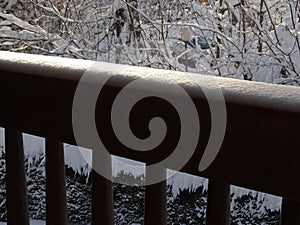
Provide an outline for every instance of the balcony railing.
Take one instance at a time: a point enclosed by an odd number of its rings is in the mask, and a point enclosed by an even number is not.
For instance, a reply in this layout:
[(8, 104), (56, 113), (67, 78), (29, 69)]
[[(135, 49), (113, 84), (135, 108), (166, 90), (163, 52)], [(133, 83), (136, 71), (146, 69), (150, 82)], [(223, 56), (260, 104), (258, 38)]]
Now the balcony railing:
[[(22, 132), (46, 138), (46, 222), (50, 225), (67, 225), (67, 217), (63, 143), (77, 145), (78, 141), (74, 132), (74, 98), (79, 83), (86, 82), (87, 87), (95, 88), (99, 84), (98, 77), (108, 77), (101, 89), (101, 100), (95, 100), (95, 111), (94, 120), (105, 147), (111, 154), (144, 162), (148, 165), (158, 162), (170, 155), (174, 148), (174, 139), (178, 139), (178, 115), (170, 105), (156, 98), (150, 98), (132, 110), (133, 116), (130, 120), (130, 125), (136, 137), (145, 138), (149, 135), (149, 130), (145, 131), (149, 121), (160, 113), (167, 124), (166, 137), (173, 142), (169, 143), (164, 142), (153, 151), (135, 151), (117, 141), (110, 123), (111, 119), (111, 102), (125, 87), (134, 96), (146, 96), (145, 85), (153, 87), (153, 93), (166, 95), (180, 102), (184, 101), (184, 95), (167, 91), (168, 87), (178, 85), (184, 89), (194, 104), (199, 117), (200, 137), (192, 156), (180, 171), (209, 178), (206, 225), (229, 225), (230, 184), (236, 185), (284, 197), (283, 198), (281, 221), (282, 225), (300, 224), (300, 162), (299, 138), (300, 130), (300, 91), (299, 87), (283, 86), (222, 78), (217, 78), (148, 68), (128, 67), (98, 62), (6, 52), (0, 52), (0, 100), (1, 104), (0, 117), (0, 126), (5, 128), (8, 224), (13, 225), (29, 225), (29, 218), (22, 138)], [(106, 178), (93, 171), (92, 187), (92, 224), (113, 225), (113, 211), (112, 182), (108, 179), (111, 161), (109, 157), (105, 162)], [(223, 131), (212, 129), (213, 118), (211, 104), (218, 104), (219, 98), (207, 98), (207, 92), (216, 90), (216, 86), (222, 93), (226, 108), (226, 127), (224, 138), (217, 155), (206, 169), (199, 171), (199, 164), (202, 159), (212, 131), (218, 133)], [(167, 225), (166, 188), (165, 180), (146, 186), (144, 225)], [(81, 141), (80, 146), (93, 149), (93, 168), (97, 168), (95, 145), (86, 141)], [(136, 80), (140, 80), (142, 84), (134, 86), (127, 85)], [(87, 81), (82, 80), (86, 73), (92, 74)], [(169, 163), (168, 168), (176, 170), (176, 165)], [(159, 176), (165, 176), (164, 169), (160, 169)], [(86, 107), (83, 101), (82, 108)]]

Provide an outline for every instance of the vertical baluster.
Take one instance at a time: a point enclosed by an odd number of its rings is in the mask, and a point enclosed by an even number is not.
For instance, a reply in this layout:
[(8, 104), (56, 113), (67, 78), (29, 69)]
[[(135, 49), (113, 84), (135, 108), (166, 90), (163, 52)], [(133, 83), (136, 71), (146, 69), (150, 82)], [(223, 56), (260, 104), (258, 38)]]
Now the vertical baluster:
[(67, 207), (66, 192), (65, 165), (64, 158), (64, 151), (63, 144), (57, 141), (53, 140), (46, 139), (46, 225), (67, 225), (68, 223)]
[(208, 192), (207, 204), (206, 221), (206, 225), (229, 225), (230, 223), (230, 185), (221, 182), (210, 180), (209, 179)]
[(5, 135), (6, 157), (6, 183), (7, 205), (7, 213), (8, 225), (29, 225), (29, 215), (28, 204), (27, 189), (25, 169), (24, 162), (24, 155), (23, 144), (22, 133), (13, 130), (5, 129)]
[(106, 178), (112, 178), (112, 173), (111, 156), (102, 155), (100, 151), (94, 150), (92, 157), (93, 168), (92, 175), (92, 225), (114, 225), (113, 210), (113, 190), (112, 183), (111, 179), (109, 180), (102, 176), (103, 174), (99, 174), (99, 170), (101, 173), (105, 173)]
[(300, 225), (300, 202), (284, 198), (282, 200), (282, 204), (281, 221), (281, 225)]
[(144, 225), (166, 225), (167, 223), (167, 195), (166, 174), (166, 170), (161, 168), (153, 168), (152, 166), (150, 170), (147, 166), (146, 168), (146, 179), (151, 180), (153, 176), (158, 176), (164, 178), (164, 181), (155, 184), (149, 185), (146, 186), (145, 195), (145, 205), (144, 214), (145, 212), (144, 221)]

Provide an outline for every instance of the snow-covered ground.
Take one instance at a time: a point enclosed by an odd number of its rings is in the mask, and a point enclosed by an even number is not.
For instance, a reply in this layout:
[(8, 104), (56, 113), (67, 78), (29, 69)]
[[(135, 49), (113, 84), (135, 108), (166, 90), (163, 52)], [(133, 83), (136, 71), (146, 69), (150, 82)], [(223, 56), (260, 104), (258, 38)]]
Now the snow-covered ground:
[[(90, 171), (88, 164), (91, 162), (91, 151), (87, 149), (79, 149), (75, 146), (65, 145), (65, 161), (68, 166), (81, 173), (88, 175)], [(173, 184), (173, 190), (172, 190), (175, 195), (179, 192), (179, 189), (189, 188), (191, 189), (196, 188), (202, 185), (207, 188), (208, 180), (203, 178), (191, 175), (173, 171), (168, 170), (168, 174), (172, 174), (168, 180), (168, 184)], [(113, 175), (115, 176), (122, 170), (126, 173), (131, 173), (135, 176), (139, 176), (145, 174), (144, 164), (140, 162), (135, 161), (114, 156), (112, 159), (113, 165)], [(45, 151), (45, 140), (46, 139), (26, 134), (23, 134), (24, 146), (25, 154), (31, 158), (35, 155), (39, 155), (40, 153)], [(263, 193), (259, 193), (259, 198), (261, 199), (265, 198), (264, 204), (269, 208), (274, 209), (279, 209), (281, 205), (281, 198), (273, 195)], [(231, 185), (231, 192), (235, 193), (235, 198), (245, 194), (249, 193), (249, 189), (242, 188)], [(0, 128), (0, 155), (4, 148), (4, 129)], [(255, 193), (257, 191), (252, 191)]]
[[(30, 225), (44, 225), (47, 223), (45, 221), (39, 220), (30, 220)], [(4, 222), (0, 222), (0, 225), (5, 225), (8, 223)]]

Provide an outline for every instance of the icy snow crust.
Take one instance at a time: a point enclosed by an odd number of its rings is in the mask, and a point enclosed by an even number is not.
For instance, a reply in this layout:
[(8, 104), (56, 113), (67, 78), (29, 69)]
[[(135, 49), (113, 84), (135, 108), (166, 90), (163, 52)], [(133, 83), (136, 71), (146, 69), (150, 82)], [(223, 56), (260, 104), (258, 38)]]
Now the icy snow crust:
[[(84, 175), (89, 176), (90, 170), (88, 163), (85, 159), (91, 159), (91, 151), (87, 149), (80, 148), (80, 150), (75, 146), (65, 144), (65, 163), (75, 171), (79, 173)], [(173, 185), (172, 191), (174, 195), (178, 194), (180, 189), (194, 189), (202, 185), (207, 188), (208, 184), (208, 180), (203, 178), (187, 174), (179, 173), (174, 171), (168, 170), (168, 173), (175, 174), (166, 182)], [(124, 171), (126, 173), (130, 173), (137, 177), (145, 174), (145, 170), (143, 163), (135, 161), (114, 156), (112, 159), (113, 161), (113, 176), (116, 176), (120, 171)], [(45, 152), (45, 140), (46, 139), (26, 134), (23, 134), (25, 156), (28, 157), (29, 161), (34, 158), (35, 155), (39, 155)], [(281, 205), (281, 198), (273, 195), (263, 193), (259, 193), (259, 199), (265, 198), (264, 205), (271, 209), (279, 209)], [(231, 192), (235, 194), (233, 198), (236, 198), (249, 193), (248, 189), (238, 187), (231, 185)], [(4, 129), (0, 127), (0, 155), (4, 150)], [(44, 224), (44, 221), (38, 221), (32, 220), (32, 225), (37, 225)], [(256, 190), (251, 192), (256, 193)], [(82, 156), (83, 153), (85, 157)]]

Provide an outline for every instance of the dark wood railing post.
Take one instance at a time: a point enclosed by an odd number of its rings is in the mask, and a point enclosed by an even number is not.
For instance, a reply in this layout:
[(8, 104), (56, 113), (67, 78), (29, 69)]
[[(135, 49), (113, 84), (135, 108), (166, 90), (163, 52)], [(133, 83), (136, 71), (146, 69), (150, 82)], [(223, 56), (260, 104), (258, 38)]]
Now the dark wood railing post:
[(13, 130), (5, 129), (6, 163), (6, 184), (7, 206), (7, 215), (8, 225), (29, 225), (29, 215), (28, 204), (27, 187), (26, 180), (24, 155), (23, 144), (22, 133)]
[(165, 178), (165, 180), (161, 181), (161, 182), (149, 185), (146, 186), (145, 194), (144, 225), (166, 225), (167, 223), (167, 196), (166, 173), (166, 169), (158, 168), (153, 168), (152, 166), (150, 170), (149, 167), (146, 167), (146, 179), (151, 180), (152, 180), (151, 176), (159, 176)]
[(226, 183), (210, 180), (209, 179), (208, 192), (207, 204), (206, 221), (206, 225), (229, 225), (230, 223), (230, 185), (226, 184)]
[(53, 140), (46, 139), (46, 225), (67, 225), (68, 223), (67, 205), (66, 194), (65, 166), (64, 157), (64, 151), (63, 144), (57, 141)]
[[(92, 173), (92, 225), (114, 225), (113, 208), (113, 194), (112, 179), (106, 179), (112, 177), (112, 167), (111, 156), (103, 155), (98, 151), (94, 149), (92, 157), (93, 168)], [(105, 173), (105, 178), (103, 176), (104, 174), (99, 174), (99, 171)]]
[(284, 198), (282, 199), (281, 216), (281, 225), (300, 225), (300, 202)]

